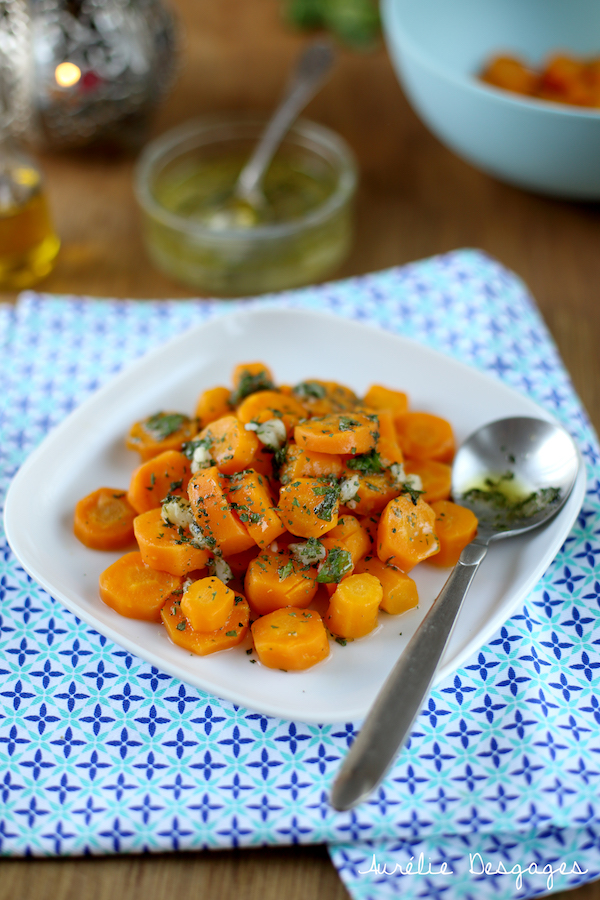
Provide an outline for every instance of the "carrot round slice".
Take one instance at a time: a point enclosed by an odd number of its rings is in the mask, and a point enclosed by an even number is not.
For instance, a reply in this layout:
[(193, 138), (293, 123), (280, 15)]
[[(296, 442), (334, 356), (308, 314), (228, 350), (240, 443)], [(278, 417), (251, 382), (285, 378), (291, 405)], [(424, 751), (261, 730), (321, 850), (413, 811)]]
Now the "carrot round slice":
[(375, 448), (379, 435), (377, 416), (356, 412), (347, 412), (309, 420), (296, 426), (294, 430), (294, 437), (296, 442), (301, 448), (322, 453), (343, 454), (355, 455), (367, 453)]
[(209, 467), (196, 473), (189, 482), (188, 494), (194, 516), (212, 549), (219, 549), (224, 557), (235, 555), (251, 548), (256, 543), (227, 499), (228, 479), (215, 467)]
[(466, 508), (447, 500), (440, 500), (430, 505), (435, 514), (435, 527), (440, 546), (440, 552), (430, 560), (434, 565), (443, 566), (455, 566), (464, 547), (472, 541), (476, 534), (478, 525), (478, 521), (474, 513)]
[(424, 493), (421, 498), (431, 505), (434, 501), (450, 499), (451, 491), (451, 483), (452, 475), (451, 468), (448, 464), (434, 460), (407, 460), (404, 464), (405, 473), (418, 475), (421, 480)]
[(83, 498), (76, 504), (73, 523), (74, 533), (80, 542), (91, 549), (104, 550), (114, 550), (123, 549), (134, 541), (133, 523), (136, 512), (129, 502), (125, 491), (112, 488), (102, 487)]
[(126, 438), (126, 445), (128, 449), (139, 451), (142, 461), (146, 461), (168, 450), (179, 450), (184, 442), (189, 441), (197, 430), (195, 421), (183, 414), (170, 412), (159, 412), (145, 419), (135, 423), (131, 428)]
[(184, 454), (178, 451), (170, 450), (160, 454), (144, 463), (135, 470), (133, 474), (127, 496), (130, 503), (139, 514), (160, 506), (165, 497), (169, 494), (175, 494), (180, 495), (185, 493), (190, 476), (190, 463)]
[(286, 530), (277, 511), (273, 505), (267, 481), (264, 477), (251, 468), (231, 477), (228, 498), (229, 502), (245, 525), (251, 537), (261, 547), (267, 546), (279, 537)]
[(276, 610), (258, 619), (252, 626), (252, 632), (255, 648), (260, 661), (266, 667), (286, 670), (303, 670), (313, 666), (327, 657), (330, 651), (327, 635), (322, 619), (317, 612), (310, 610), (297, 610), (288, 607)]
[(343, 467), (341, 457), (336, 454), (314, 452), (303, 449), (292, 443), (287, 448), (284, 461), (279, 474), (281, 483), (286, 484), (299, 477), (308, 477), (319, 478), (326, 475), (341, 476)]
[(233, 608), (227, 620), (223, 626), (211, 632), (202, 632), (194, 630), (182, 611), (180, 600), (169, 600), (163, 607), (161, 614), (162, 621), (166, 628), (169, 636), (174, 643), (195, 654), (203, 656), (234, 647), (243, 641), (248, 631), (250, 613), (249, 606), (242, 594), (235, 594)]
[(253, 461), (262, 446), (254, 431), (246, 431), (244, 425), (234, 414), (215, 420), (199, 433), (199, 439), (210, 441), (210, 453), (220, 471), (226, 474), (233, 474), (252, 466)]
[(365, 555), (370, 551), (371, 543), (368, 533), (354, 516), (343, 516), (338, 519), (338, 524), (321, 539), (321, 543), (328, 551), (337, 548), (349, 551), (354, 566)]
[(435, 531), (435, 523), (436, 515), (432, 508), (419, 497), (415, 503), (409, 494), (403, 494), (388, 503), (380, 518), (377, 540), (377, 555), (383, 561), (398, 568), (407, 573), (419, 562), (439, 552), (439, 543)]
[(281, 419), (284, 423), (289, 436), (296, 424), (306, 416), (305, 408), (292, 396), (287, 396), (279, 391), (261, 391), (248, 396), (238, 407), (236, 413), (241, 422), (246, 423), (253, 422), (262, 423), (274, 418)]
[(232, 410), (230, 402), (230, 390), (222, 385), (203, 391), (198, 399), (195, 414), (198, 421), (198, 428), (202, 429), (212, 422), (220, 418), (231, 414)]
[(391, 389), (378, 384), (373, 384), (368, 390), (363, 399), (365, 405), (378, 410), (389, 410), (394, 415), (402, 414), (406, 412), (408, 407), (408, 399), (406, 393)]
[(297, 536), (308, 538), (317, 537), (329, 531), (337, 525), (339, 505), (339, 488), (336, 483), (314, 478), (298, 478), (280, 489), (279, 508), (281, 519), (287, 531)]
[(382, 587), (378, 579), (372, 574), (353, 574), (341, 581), (331, 598), (329, 608), (325, 618), (325, 623), (331, 632), (345, 638), (355, 638), (362, 637), (374, 630), (378, 623), (377, 613), (383, 597)]
[(395, 418), (395, 422), (398, 441), (405, 456), (410, 459), (432, 459), (444, 462), (452, 461), (455, 445), (452, 427), (448, 421), (432, 414), (421, 412), (409, 412)]
[(379, 608), (390, 614), (396, 615), (418, 606), (418, 591), (414, 580), (398, 569), (383, 562), (376, 556), (367, 556), (358, 562), (355, 569), (356, 574), (367, 573), (376, 577), (382, 586), (383, 596)]
[(140, 552), (134, 551), (123, 556), (101, 573), (99, 581), (100, 596), (103, 602), (125, 617), (155, 622), (159, 622), (161, 618), (161, 609), (169, 595), (181, 588), (182, 578), (147, 567), (144, 563)]
[(135, 536), (145, 564), (149, 567), (175, 575), (182, 576), (192, 571), (203, 569), (207, 564), (211, 554), (207, 550), (194, 547), (190, 542), (190, 534), (173, 526), (166, 525), (162, 517), (161, 508), (156, 508), (136, 517), (134, 521)]
[(235, 605), (235, 594), (217, 577), (211, 576), (196, 581), (187, 588), (181, 599), (181, 611), (195, 631), (204, 632), (214, 631), (225, 625)]
[(303, 565), (295, 560), (287, 549), (283, 548), (275, 552), (269, 549), (262, 552), (249, 564), (244, 583), (246, 596), (254, 611), (262, 616), (282, 607), (294, 607), (303, 608), (309, 605), (317, 590), (316, 569), (308, 565)]

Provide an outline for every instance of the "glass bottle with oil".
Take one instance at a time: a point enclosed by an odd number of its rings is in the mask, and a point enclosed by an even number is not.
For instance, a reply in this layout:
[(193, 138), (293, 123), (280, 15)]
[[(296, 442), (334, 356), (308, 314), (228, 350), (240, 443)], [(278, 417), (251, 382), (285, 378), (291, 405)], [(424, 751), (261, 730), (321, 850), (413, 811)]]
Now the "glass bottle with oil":
[(41, 174), (37, 166), (9, 135), (0, 133), (0, 290), (18, 290), (31, 286), (51, 271), (60, 246), (60, 242), (53, 228), (43, 187)]

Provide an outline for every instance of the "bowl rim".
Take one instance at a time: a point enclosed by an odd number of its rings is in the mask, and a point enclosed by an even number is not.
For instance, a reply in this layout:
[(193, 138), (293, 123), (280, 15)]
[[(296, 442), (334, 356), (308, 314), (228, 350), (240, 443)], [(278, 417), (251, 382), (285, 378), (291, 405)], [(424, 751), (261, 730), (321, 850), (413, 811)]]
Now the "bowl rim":
[(189, 120), (169, 130), (147, 144), (136, 163), (134, 173), (134, 194), (142, 211), (161, 223), (181, 233), (190, 234), (208, 244), (221, 245), (230, 241), (271, 241), (292, 236), (318, 225), (336, 212), (354, 196), (358, 180), (358, 167), (355, 156), (346, 141), (331, 129), (309, 120), (300, 118), (291, 126), (283, 140), (295, 137), (310, 141), (329, 151), (334, 158), (339, 172), (338, 182), (334, 190), (324, 203), (300, 218), (287, 222), (248, 228), (233, 228), (216, 230), (165, 209), (155, 198), (150, 188), (150, 180), (153, 168), (185, 141), (222, 127), (247, 126), (261, 128), (267, 124), (269, 116), (258, 113), (231, 112), (204, 116)]
[(507, 106), (533, 111), (540, 115), (557, 115), (568, 118), (593, 120), (600, 121), (600, 108), (579, 107), (539, 98), (531, 98), (525, 95), (518, 95), (457, 72), (442, 65), (430, 54), (402, 27), (401, 15), (395, 0), (381, 0), (381, 15), (386, 43), (390, 46), (395, 40), (400, 45), (403, 53), (409, 53), (418, 60), (420, 64), (437, 75), (477, 95), (494, 98), (498, 102)]

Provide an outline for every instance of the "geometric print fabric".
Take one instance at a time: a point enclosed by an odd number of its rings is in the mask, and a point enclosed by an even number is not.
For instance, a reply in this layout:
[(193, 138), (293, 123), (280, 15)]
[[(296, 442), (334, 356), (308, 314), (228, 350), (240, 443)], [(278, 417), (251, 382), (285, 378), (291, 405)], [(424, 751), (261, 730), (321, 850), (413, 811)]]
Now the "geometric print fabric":
[(326, 803), (331, 780), (360, 723), (319, 726), (277, 720), (211, 697), (172, 678), (111, 643), (66, 611), (26, 575), (3, 540), (0, 549), (0, 850), (5, 855), (107, 853), (325, 842), (351, 895), (362, 900), (392, 897), (513, 898), (562, 889), (600, 875), (600, 694), (600, 459), (597, 441), (533, 300), (517, 277), (478, 251), (461, 251), (367, 276), (248, 301), (124, 301), (23, 294), (16, 308), (0, 309), (2, 340), (0, 482), (2, 494), (24, 458), (58, 422), (125, 364), (193, 324), (247, 305), (319, 308), (403, 334), (490, 373), (552, 411), (576, 438), (588, 468), (588, 490), (579, 519), (554, 562), (520, 609), (487, 644), (433, 691), (413, 729), (409, 744), (375, 795), (355, 811), (338, 815)]

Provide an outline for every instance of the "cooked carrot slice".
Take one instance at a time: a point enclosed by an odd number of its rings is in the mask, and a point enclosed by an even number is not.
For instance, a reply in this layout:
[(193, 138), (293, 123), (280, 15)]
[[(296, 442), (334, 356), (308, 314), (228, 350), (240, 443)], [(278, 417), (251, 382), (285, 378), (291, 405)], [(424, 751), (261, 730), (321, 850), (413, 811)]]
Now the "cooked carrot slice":
[(136, 517), (134, 521), (135, 536), (144, 562), (149, 567), (175, 575), (183, 576), (192, 571), (202, 569), (207, 565), (211, 554), (205, 549), (199, 549), (191, 545), (189, 532), (166, 524), (162, 517), (161, 508), (155, 508)]
[(286, 529), (273, 504), (265, 478), (251, 468), (231, 477), (228, 498), (230, 504), (236, 511), (240, 519), (245, 525), (251, 537), (261, 548), (270, 544), (280, 536)]
[(418, 594), (417, 587), (413, 579), (400, 570), (383, 562), (377, 556), (367, 556), (357, 562), (355, 569), (355, 574), (367, 573), (376, 577), (382, 586), (383, 596), (379, 608), (390, 614), (400, 614), (418, 605)]
[(230, 399), (233, 406), (237, 406), (240, 402), (248, 396), (258, 391), (271, 390), (275, 387), (272, 373), (268, 366), (261, 362), (254, 362), (238, 364), (234, 369), (232, 375), (233, 387), (233, 391)]
[(256, 455), (262, 446), (254, 432), (245, 430), (244, 425), (235, 415), (229, 415), (216, 420), (202, 430), (198, 436), (200, 440), (208, 440), (210, 444), (210, 453), (220, 471), (226, 474), (233, 474), (251, 466)]
[(160, 621), (160, 611), (166, 600), (173, 592), (181, 588), (182, 578), (147, 567), (144, 563), (140, 552), (134, 551), (123, 556), (101, 573), (99, 581), (100, 596), (102, 601), (121, 615), (130, 618), (156, 622)]
[(451, 480), (452, 476), (451, 467), (445, 463), (434, 460), (408, 460), (403, 464), (406, 474), (415, 474), (421, 479), (423, 490), (423, 499), (430, 504), (438, 500), (449, 499), (451, 492)]
[(387, 410), (379, 410), (377, 414), (379, 426), (379, 437), (377, 441), (376, 450), (384, 466), (389, 466), (394, 463), (402, 463), (404, 459), (404, 455), (398, 442), (393, 413)]
[(169, 494), (175, 494), (180, 495), (185, 493), (190, 476), (190, 463), (183, 453), (173, 450), (164, 452), (142, 464), (133, 473), (127, 496), (130, 503), (139, 514), (160, 506), (165, 497)]
[(92, 549), (103, 550), (112, 550), (123, 549), (133, 542), (133, 522), (136, 512), (127, 499), (126, 492), (118, 489), (103, 487), (82, 498), (75, 507), (73, 527), (75, 535), (81, 543)]
[(454, 438), (452, 428), (448, 421), (432, 414), (421, 412), (409, 412), (396, 418), (396, 427), (398, 442), (405, 456), (410, 459), (432, 459), (444, 462), (450, 461), (454, 454)]
[(339, 505), (339, 488), (335, 482), (313, 478), (298, 478), (280, 489), (279, 507), (281, 518), (286, 530), (300, 537), (317, 537), (329, 531), (337, 525)]
[(226, 387), (218, 386), (203, 391), (197, 402), (195, 413), (199, 429), (203, 429), (213, 421), (231, 414), (232, 408), (230, 401), (230, 390)]
[(368, 390), (363, 399), (365, 406), (371, 407), (377, 410), (390, 410), (394, 416), (406, 412), (408, 408), (408, 400), (407, 395), (403, 392), (387, 388), (378, 384), (374, 384)]
[(277, 391), (261, 391), (252, 394), (243, 400), (236, 410), (237, 417), (244, 423), (262, 423), (272, 419), (281, 419), (285, 425), (288, 436), (298, 422), (306, 416), (304, 408), (293, 396), (289, 396)]
[(538, 76), (518, 59), (510, 56), (499, 56), (492, 60), (481, 75), (483, 81), (500, 88), (527, 95), (535, 93), (539, 81)]
[(212, 632), (222, 627), (227, 621), (235, 605), (235, 593), (218, 578), (214, 576), (209, 576), (196, 581), (185, 590), (181, 600), (180, 610), (187, 619), (194, 631), (205, 632)]
[(313, 666), (329, 655), (329, 644), (326, 631), (321, 618), (317, 612), (306, 610), (295, 610), (288, 607), (276, 610), (254, 622), (252, 626), (252, 632), (255, 648), (260, 661), (266, 667), (286, 670), (303, 670)]
[(234, 606), (226, 622), (222, 627), (211, 632), (205, 632), (195, 631), (181, 610), (181, 604), (179, 600), (173, 601), (169, 600), (162, 608), (161, 617), (169, 636), (174, 643), (195, 654), (203, 656), (219, 651), (229, 649), (241, 643), (244, 639), (248, 631), (250, 611), (248, 604), (241, 594), (235, 593)]
[(191, 419), (186, 415), (180, 413), (166, 412), (160, 412), (133, 424), (126, 438), (127, 449), (139, 451), (142, 461), (146, 461), (168, 450), (180, 450), (183, 443), (191, 439), (197, 429), (195, 420)]
[(439, 542), (435, 533), (435, 511), (419, 497), (414, 502), (409, 494), (404, 493), (388, 503), (381, 516), (378, 529), (377, 554), (382, 561), (394, 566), (407, 573), (419, 562), (439, 552)]
[(235, 555), (252, 547), (256, 543), (227, 499), (227, 493), (229, 489), (229, 481), (215, 466), (198, 471), (190, 481), (188, 487), (188, 494), (194, 517), (211, 549), (220, 551), (223, 556)]
[(349, 551), (354, 566), (365, 555), (370, 551), (371, 543), (368, 534), (359, 521), (353, 516), (347, 515), (338, 518), (338, 524), (321, 539), (321, 543), (328, 551), (336, 547)]
[(262, 552), (249, 564), (245, 579), (245, 592), (252, 609), (261, 616), (280, 608), (289, 606), (303, 608), (309, 605), (317, 590), (316, 567), (301, 564), (295, 560), (287, 549), (282, 548), (275, 552), (269, 549)]
[(362, 637), (374, 630), (378, 623), (377, 613), (383, 596), (382, 586), (376, 577), (367, 573), (350, 575), (340, 583), (331, 598), (329, 608), (325, 618), (325, 624), (332, 633), (344, 638), (357, 638)]
[(306, 450), (293, 443), (287, 447), (284, 462), (280, 469), (279, 477), (282, 484), (286, 484), (300, 477), (308, 477), (319, 478), (329, 475), (336, 477), (341, 475), (343, 466), (341, 458), (338, 454), (320, 453)]
[(346, 474), (351, 477), (356, 477), (358, 481), (358, 491), (352, 499), (346, 502), (346, 506), (354, 515), (361, 516), (376, 514), (382, 511), (390, 500), (398, 495), (398, 486), (388, 471), (380, 474), (365, 474), (349, 469)]
[(377, 534), (380, 516), (377, 514), (373, 514), (368, 516), (363, 516), (359, 518), (360, 524), (369, 537), (370, 545), (368, 553), (376, 554), (377, 540)]
[(447, 500), (440, 500), (433, 503), (431, 507), (435, 514), (435, 528), (440, 546), (440, 552), (430, 560), (434, 565), (443, 566), (455, 566), (464, 547), (472, 541), (476, 534), (478, 525), (478, 520), (472, 511), (466, 508)]
[(294, 430), (294, 437), (296, 442), (301, 448), (322, 453), (343, 454), (365, 454), (375, 448), (379, 433), (377, 416), (354, 412), (334, 414), (317, 419), (311, 419), (296, 426)]
[(225, 557), (223, 558), (231, 570), (234, 578), (243, 577), (245, 574), (251, 561), (257, 557), (261, 550), (256, 544), (248, 549), (239, 553)]
[(354, 409), (358, 399), (355, 393), (349, 388), (332, 381), (324, 381), (315, 379), (302, 382), (294, 386), (292, 390), (293, 395), (303, 406), (309, 416), (320, 417), (339, 412)]

